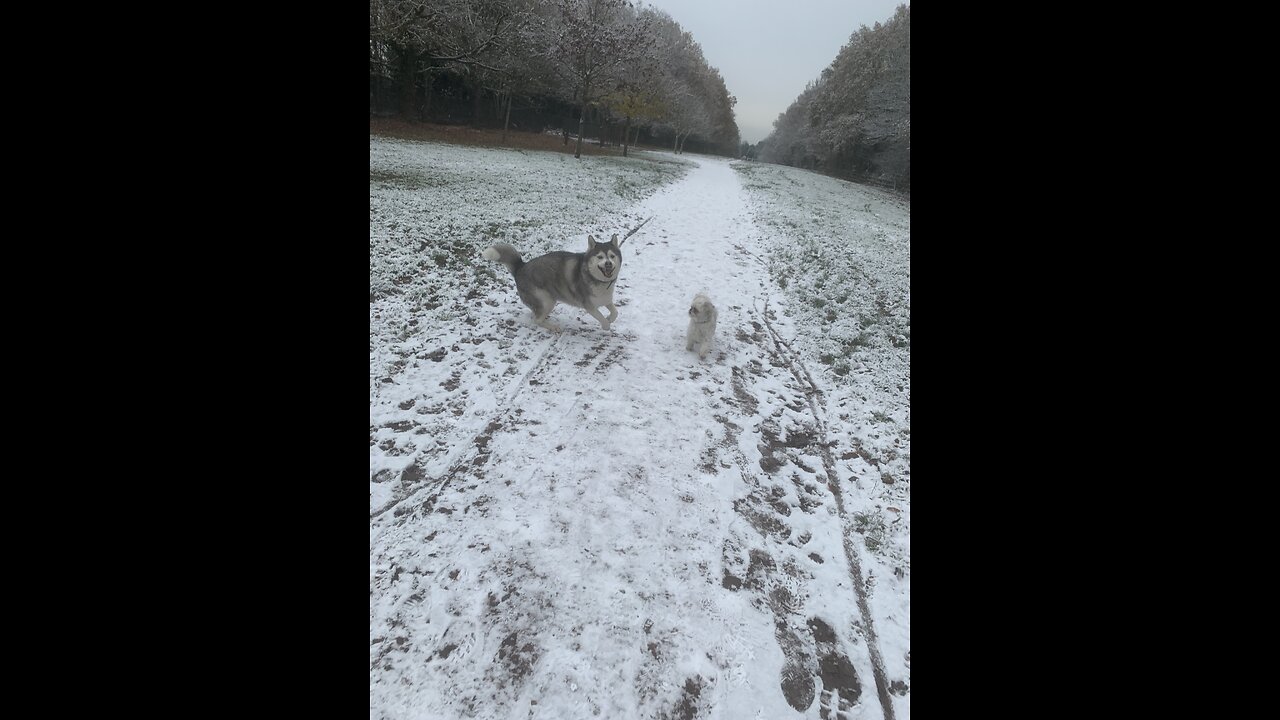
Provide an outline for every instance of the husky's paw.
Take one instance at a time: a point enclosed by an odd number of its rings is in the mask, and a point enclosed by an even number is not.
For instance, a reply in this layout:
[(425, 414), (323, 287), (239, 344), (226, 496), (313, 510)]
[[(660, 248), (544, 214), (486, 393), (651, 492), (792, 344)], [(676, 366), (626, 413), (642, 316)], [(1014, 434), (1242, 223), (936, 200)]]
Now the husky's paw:
[(611, 331), (611, 322), (608, 320), (602, 320), (601, 325), (602, 329), (606, 331)]

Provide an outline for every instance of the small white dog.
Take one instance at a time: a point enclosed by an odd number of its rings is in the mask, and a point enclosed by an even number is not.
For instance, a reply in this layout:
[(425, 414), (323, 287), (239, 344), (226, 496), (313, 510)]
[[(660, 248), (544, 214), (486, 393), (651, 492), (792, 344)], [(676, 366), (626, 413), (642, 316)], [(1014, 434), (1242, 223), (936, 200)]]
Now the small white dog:
[(700, 360), (705, 360), (715, 333), (717, 318), (717, 310), (705, 294), (699, 293), (694, 297), (689, 312), (690, 320), (687, 333), (686, 350), (694, 350), (696, 345)]

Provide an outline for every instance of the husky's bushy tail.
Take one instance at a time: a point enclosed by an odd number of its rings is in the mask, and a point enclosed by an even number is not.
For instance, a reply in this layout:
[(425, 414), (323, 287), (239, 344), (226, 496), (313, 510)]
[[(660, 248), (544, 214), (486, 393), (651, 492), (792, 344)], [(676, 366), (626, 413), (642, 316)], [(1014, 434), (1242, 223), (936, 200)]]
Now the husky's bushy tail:
[(500, 262), (511, 272), (514, 278), (516, 271), (525, 264), (519, 252), (512, 246), (506, 243), (498, 243), (482, 251), (482, 257), (487, 260)]

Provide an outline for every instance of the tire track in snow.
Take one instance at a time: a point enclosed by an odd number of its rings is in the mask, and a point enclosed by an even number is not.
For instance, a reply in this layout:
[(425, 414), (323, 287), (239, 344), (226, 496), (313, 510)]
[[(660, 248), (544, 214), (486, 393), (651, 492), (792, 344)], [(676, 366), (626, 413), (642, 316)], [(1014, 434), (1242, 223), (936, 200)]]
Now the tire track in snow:
[[(787, 367), (804, 388), (819, 433), (822, 439), (819, 445), (829, 488), (834, 496), (842, 526), (847, 528), (849, 520), (845, 508), (829, 440), (822, 393), (798, 355), (772, 325), (769, 318), (768, 303), (766, 299), (763, 315), (765, 325), (778, 352), (786, 361)], [(857, 604), (861, 613), (877, 691), (886, 720), (894, 720), (893, 706), (890, 696), (889, 685), (866, 594), (866, 585), (857, 550), (853, 545), (854, 533), (846, 530), (842, 533), (846, 559), (855, 592)]]
[(734, 503), (734, 510), (759, 536), (737, 534), (726, 539), (723, 561), (725, 566), (724, 587), (734, 592), (744, 587), (756, 595), (755, 604), (773, 614), (775, 641), (785, 657), (778, 684), (789, 705), (796, 711), (806, 711), (818, 700), (820, 718), (844, 720), (877, 712), (864, 700), (858, 670), (874, 676), (870, 654), (862, 655), (854, 638), (842, 643), (838, 629), (862, 625), (831, 601), (842, 592), (833, 579), (857, 582), (847, 571), (825, 562), (813, 546), (832, 549), (846, 540), (837, 504), (816, 466), (828, 439), (812, 415), (813, 405), (807, 401), (807, 388), (770, 336), (758, 305), (753, 302), (745, 321), (735, 330), (743, 351), (735, 356), (731, 382), (732, 396), (723, 400), (738, 411), (719, 418), (726, 435), (705, 459), (707, 472), (715, 472), (717, 449), (727, 450), (733, 463), (718, 466), (737, 471), (747, 489)]
[(532, 367), (513, 383), (512, 389), (501, 406), (490, 414), (484, 429), (476, 433), (452, 453), (447, 463), (447, 469), (438, 476), (427, 476), (418, 479), (407, 493), (400, 497), (392, 500), (370, 513), (370, 521), (374, 520), (402, 505), (423, 489), (431, 487), (438, 491), (444, 489), (452, 477), (466, 464), (474, 460), (477, 454), (476, 448), (484, 443), (478, 442), (481, 438), (493, 432), (494, 425), (507, 415), (514, 400), (528, 384), (530, 378), (540, 371), (546, 364), (549, 355), (562, 337), (557, 334), (543, 349)]

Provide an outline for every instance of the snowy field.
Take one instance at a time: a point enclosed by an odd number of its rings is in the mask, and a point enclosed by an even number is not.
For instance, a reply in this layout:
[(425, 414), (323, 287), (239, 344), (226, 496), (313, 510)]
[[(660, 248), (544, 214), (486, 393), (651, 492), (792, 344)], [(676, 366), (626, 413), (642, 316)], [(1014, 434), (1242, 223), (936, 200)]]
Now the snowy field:
[[(910, 718), (910, 205), (883, 192), (785, 167), (647, 152), (624, 158), (476, 148), (370, 137), (370, 718)], [(506, 269), (479, 256), (492, 242), (510, 242), (529, 259), (551, 250), (585, 251), (587, 235), (621, 235), (653, 216), (625, 245), (615, 299), (620, 315), (607, 332), (587, 312), (560, 304), (551, 315), (565, 330), (557, 335), (533, 324)], [(684, 350), (689, 301), (701, 291), (720, 309), (716, 343), (705, 361)]]

